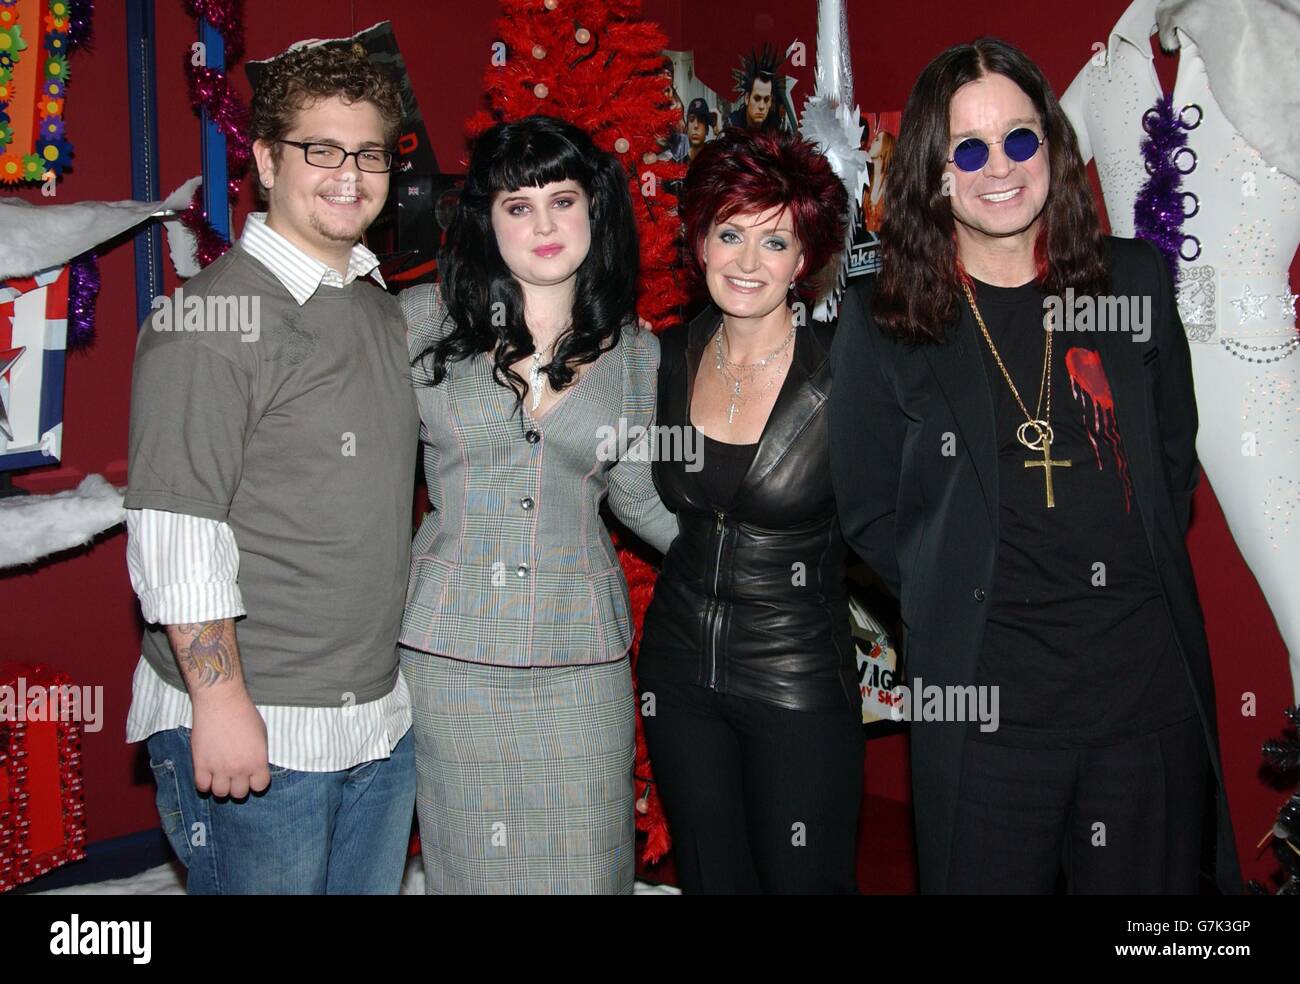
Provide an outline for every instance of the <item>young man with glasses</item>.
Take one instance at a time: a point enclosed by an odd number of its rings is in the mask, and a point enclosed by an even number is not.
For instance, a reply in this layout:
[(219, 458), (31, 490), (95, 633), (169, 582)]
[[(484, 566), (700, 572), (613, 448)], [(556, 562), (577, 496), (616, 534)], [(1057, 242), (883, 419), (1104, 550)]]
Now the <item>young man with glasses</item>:
[[(147, 624), (128, 722), (128, 742), (147, 739), (162, 824), (187, 871), (190, 893), (397, 893), (411, 831), (415, 789), (410, 706), (395, 649), (406, 589), (418, 419), (409, 377), (404, 320), (397, 302), (383, 290), (376, 257), (359, 242), (384, 204), (401, 111), (396, 87), (356, 48), (333, 45), (296, 49), (267, 64), (254, 96), (250, 121), (260, 190), (269, 207), (248, 217), (241, 238), (227, 253), (185, 284), (185, 331), (163, 331), (152, 319), (141, 328), (133, 379), (128, 492), (128, 564)], [(231, 298), (256, 301), (236, 306), (261, 321), (256, 331), (224, 332), (203, 316)]]

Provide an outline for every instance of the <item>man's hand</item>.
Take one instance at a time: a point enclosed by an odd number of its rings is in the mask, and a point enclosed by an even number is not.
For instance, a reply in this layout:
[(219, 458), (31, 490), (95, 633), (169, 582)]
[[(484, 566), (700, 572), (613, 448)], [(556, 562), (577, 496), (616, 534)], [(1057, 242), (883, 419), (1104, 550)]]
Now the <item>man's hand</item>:
[(196, 788), (199, 792), (242, 799), (250, 792), (262, 792), (270, 784), (266, 728), (262, 717), (246, 693), (220, 698), (195, 701), (192, 746), (193, 765)]
[(265, 789), (270, 783), (265, 722), (249, 697), (243, 680), (233, 618), (204, 623), (167, 625), (167, 635), (190, 695), (193, 708), (192, 756), (196, 789), (201, 793), (240, 798)]

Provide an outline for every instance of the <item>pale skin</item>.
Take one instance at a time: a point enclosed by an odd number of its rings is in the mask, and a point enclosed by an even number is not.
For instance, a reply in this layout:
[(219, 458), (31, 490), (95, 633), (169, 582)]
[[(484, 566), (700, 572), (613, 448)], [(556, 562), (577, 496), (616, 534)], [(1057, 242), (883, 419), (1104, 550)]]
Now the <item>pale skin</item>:
[(689, 157), (692, 161), (706, 143), (708, 135), (708, 124), (693, 115), (687, 121), (686, 132), (688, 139)]
[[(1000, 142), (1007, 133), (1020, 125), (1032, 129), (1042, 138), (1044, 131), (1033, 102), (1014, 82), (1002, 75), (990, 74), (958, 88), (950, 103), (948, 157), (963, 138), (974, 135), (989, 144), (989, 159), (980, 171), (965, 172), (948, 162), (944, 172), (952, 176), (951, 207), (954, 215), (959, 257), (970, 276), (989, 284), (1011, 287), (1023, 285), (1035, 279), (1034, 247), (1050, 185), (1050, 167), (1046, 144), (1029, 161), (1015, 162), (1006, 155)], [(988, 196), (1004, 197), (1011, 192), (1011, 197), (1001, 202)]]
[[(492, 205), (491, 222), (501, 257), (522, 291), (526, 324), (544, 366), (551, 361), (555, 351), (549, 347), (569, 328), (575, 296), (577, 271), (589, 252), (591, 240), (589, 196), (577, 181), (568, 180), (539, 187), (498, 192)], [(575, 367), (574, 381), (560, 393), (543, 384), (539, 406), (533, 410), (531, 387), (525, 394), (525, 406), (532, 419), (539, 420), (574, 388), (592, 363)], [(533, 360), (530, 354), (511, 366), (527, 383)]]
[(755, 79), (750, 92), (746, 99), (746, 122), (750, 128), (761, 128), (771, 110), (773, 97), (772, 93), (773, 83), (769, 80)]
[[(868, 157), (873, 161), (873, 168), (879, 163), (884, 144), (883, 133), (878, 132), (868, 150)], [(883, 196), (884, 186), (884, 175), (882, 174), (879, 180), (874, 181), (870, 190), (870, 201), (877, 205)]]
[(191, 746), (196, 790), (220, 797), (228, 796), (238, 799), (267, 788), (270, 782), (265, 724), (247, 692), (242, 674), (233, 618), (206, 623), (166, 625), (167, 636), (191, 698), (193, 713)]
[[(724, 357), (732, 363), (752, 364), (769, 355), (783, 344), (793, 324), (793, 312), (787, 301), (788, 288), (802, 273), (802, 248), (793, 230), (793, 223), (781, 208), (758, 214), (738, 214), (711, 225), (701, 256), (708, 292), (723, 313)], [(759, 439), (793, 357), (794, 342), (753, 377), (742, 381), (742, 408), (729, 423), (727, 414), (732, 395), (729, 382), (716, 370), (712, 338), (696, 376), (690, 411), (690, 423), (710, 438), (726, 443), (749, 444)]]
[[(268, 194), (267, 225), (315, 258), (346, 274), (350, 252), (382, 209), (389, 190), (389, 174), (360, 171), (355, 157), (348, 157), (337, 170), (308, 165), (301, 147), (255, 140), (253, 151), (260, 179)], [(382, 117), (375, 105), (365, 102), (347, 103), (337, 96), (316, 101), (300, 110), (285, 139), (301, 143), (330, 143), (351, 151), (363, 149), (388, 149)], [(278, 165), (273, 151), (279, 151)]]
[[(591, 248), (590, 198), (578, 181), (551, 182), (541, 187), (497, 192), (491, 210), (491, 223), (501, 257), (522, 291), (525, 323), (533, 339), (534, 349), (542, 354), (542, 366), (551, 361), (555, 351), (549, 347), (569, 328), (575, 296), (577, 272)], [(532, 388), (527, 384), (533, 360), (530, 354), (511, 366), (525, 381), (525, 411), (538, 422), (574, 388), (594, 363), (575, 366), (573, 381), (560, 393), (543, 383), (538, 408), (532, 409)], [(643, 814), (649, 809), (643, 799), (636, 800), (636, 810)], [(642, 330), (650, 330), (650, 324), (641, 321)]]
[[(192, 755), (196, 790), (237, 799), (265, 790), (270, 783), (266, 727), (246, 688), (233, 618), (203, 623), (164, 626), (193, 705)], [(361, 171), (350, 156), (339, 169), (324, 169), (308, 164), (301, 148), (281, 145), (278, 165), (269, 143), (259, 140), (252, 147), (261, 182), (268, 190), (267, 225), (313, 257), (346, 275), (350, 251), (382, 208), (388, 189), (388, 174)], [(285, 139), (307, 143), (332, 143), (349, 150), (386, 147), (382, 117), (371, 103), (348, 104), (333, 96), (302, 108)]]

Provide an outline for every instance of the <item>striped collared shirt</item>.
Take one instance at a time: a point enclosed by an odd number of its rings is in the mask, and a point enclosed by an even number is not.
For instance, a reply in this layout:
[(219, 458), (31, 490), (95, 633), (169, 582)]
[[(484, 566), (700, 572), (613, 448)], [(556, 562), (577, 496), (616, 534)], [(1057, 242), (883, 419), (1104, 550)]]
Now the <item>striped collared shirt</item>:
[[(162, 624), (198, 623), (246, 615), (238, 585), (239, 551), (230, 525), (202, 517), (150, 509), (127, 509), (128, 570), (146, 622)], [(300, 771), (337, 771), (387, 756), (411, 726), (410, 697), (402, 674), (393, 691), (379, 699), (354, 706), (328, 707), (256, 705), (267, 726), (268, 758), (272, 765)], [(239, 245), (275, 275), (300, 306), (323, 286), (340, 288), (367, 274), (383, 285), (375, 255), (359, 243), (352, 248), (346, 276), (304, 252), (265, 224), (265, 213), (252, 213), (247, 219)], [(192, 726), (193, 710), (189, 694), (166, 683), (142, 657), (134, 673), (132, 701), (127, 720), (127, 742), (142, 741), (158, 731)]]
[(266, 213), (254, 212), (247, 217), (240, 243), (243, 249), (270, 269), (299, 304), (303, 304), (322, 286), (343, 287), (360, 277), (371, 276), (382, 287), (387, 287), (379, 271), (379, 261), (375, 254), (359, 243), (351, 249), (346, 277), (342, 276), (332, 267), (306, 253), (266, 224)]

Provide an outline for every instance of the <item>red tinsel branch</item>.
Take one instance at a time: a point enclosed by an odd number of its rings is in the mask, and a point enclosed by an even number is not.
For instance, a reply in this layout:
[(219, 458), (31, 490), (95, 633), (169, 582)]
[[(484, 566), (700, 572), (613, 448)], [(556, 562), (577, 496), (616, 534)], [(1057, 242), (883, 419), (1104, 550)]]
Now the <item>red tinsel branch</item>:
[(190, 65), (188, 80), (191, 103), (196, 112), (206, 112), (208, 119), (227, 137), (228, 187), (231, 195), (237, 195), (242, 183), (243, 176), (251, 160), (248, 132), (249, 119), (247, 108), (237, 94), (227, 74), (209, 67)]
[(226, 64), (232, 65), (240, 60), (244, 53), (243, 5), (242, 0), (185, 0), (185, 7), (191, 17), (208, 21), (222, 36), (225, 46)]

